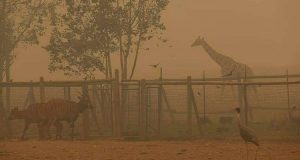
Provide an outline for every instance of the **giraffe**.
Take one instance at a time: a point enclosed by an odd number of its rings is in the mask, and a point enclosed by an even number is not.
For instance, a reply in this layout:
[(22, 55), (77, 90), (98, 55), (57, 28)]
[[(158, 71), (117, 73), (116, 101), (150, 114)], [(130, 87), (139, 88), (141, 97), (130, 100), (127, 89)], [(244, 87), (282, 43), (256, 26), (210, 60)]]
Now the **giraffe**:
[[(201, 39), (200, 35), (191, 46), (191, 47), (202, 46), (203, 48), (214, 62), (215, 62), (219, 65), (221, 69), (221, 73), (223, 77), (239, 77), (244, 81), (246, 81), (244, 77), (245, 77), (245, 75), (249, 76), (253, 76), (254, 74), (253, 70), (247, 65), (242, 63), (237, 62), (230, 57), (229, 57), (218, 52), (211, 47), (206, 41), (203, 37)], [(251, 87), (255, 93), (255, 94), (258, 99), (257, 94), (256, 87), (254, 86), (252, 87)], [(250, 117), (252, 120), (252, 109), (249, 109)], [(222, 95), (224, 91), (224, 86), (222, 89)]]
[(198, 37), (194, 43), (193, 42), (192, 47), (199, 46), (201, 45), (208, 54), (212, 60), (216, 62), (221, 68), (221, 73), (223, 77), (244, 77), (246, 70), (246, 75), (248, 76), (252, 76), (254, 75), (252, 70), (248, 65), (237, 62), (231, 58), (225, 55), (223, 55), (219, 53), (210, 46), (204, 39), (205, 38)]

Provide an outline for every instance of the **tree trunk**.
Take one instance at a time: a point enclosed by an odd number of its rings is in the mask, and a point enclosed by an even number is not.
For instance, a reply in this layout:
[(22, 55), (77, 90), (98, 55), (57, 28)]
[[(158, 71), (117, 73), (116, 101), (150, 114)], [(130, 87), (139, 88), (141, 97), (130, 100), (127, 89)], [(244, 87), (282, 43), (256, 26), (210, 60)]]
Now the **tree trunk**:
[(107, 53), (108, 66), (109, 78), (112, 79), (112, 71), (111, 58), (110, 53)]
[(130, 81), (133, 77), (137, 63), (139, 51), (141, 43), (141, 39), (142, 35), (140, 32), (139, 39), (137, 45), (137, 47), (135, 55), (134, 63), (131, 71), (130, 78), (129, 77)]
[[(119, 27), (119, 32), (118, 30), (119, 34), (118, 32), (119, 36), (118, 34), (119, 38), (118, 36), (119, 40), (119, 48), (120, 56), (120, 60), (121, 76), (123, 80), (124, 78), (124, 59), (123, 55), (124, 57), (123, 50), (123, 44), (122, 37), (122, 33), (121, 28), (120, 30), (122, 24), (121, 23), (120, 16), (118, 13), (119, 25), (118, 23)], [(119, 8), (119, 0), (117, 0), (117, 8)]]

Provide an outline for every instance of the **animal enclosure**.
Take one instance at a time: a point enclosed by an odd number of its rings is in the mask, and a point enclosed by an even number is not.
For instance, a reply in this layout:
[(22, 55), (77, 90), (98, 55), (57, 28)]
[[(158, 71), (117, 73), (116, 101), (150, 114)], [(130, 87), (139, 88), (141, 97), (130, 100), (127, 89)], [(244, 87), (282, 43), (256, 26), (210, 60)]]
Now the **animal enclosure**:
[[(130, 137), (134, 136), (145, 137), (194, 137), (206, 135), (217, 135), (236, 134), (236, 132), (231, 132), (235, 126), (235, 120), (234, 107), (241, 106), (242, 112), (242, 119), (258, 131), (262, 133), (269, 132), (280, 129), (294, 132), (292, 124), (289, 122), (291, 107), (300, 105), (300, 75), (259, 76), (242, 78), (213, 78), (193, 79), (191, 76), (186, 79), (169, 79), (147, 80), (137, 80), (123, 81), (119, 80), (117, 71), (114, 79), (108, 80), (74, 81), (46, 81), (42, 78), (37, 82), (19, 82), (1, 83), (1, 87), (3, 92), (2, 97), (7, 115), (12, 108), (24, 109), (30, 104), (36, 102), (46, 102), (52, 99), (63, 99), (77, 101), (77, 96), (83, 93), (88, 93), (94, 107), (82, 113), (76, 123), (75, 128), (76, 137), (84, 139), (102, 136), (124, 136)], [(15, 137), (20, 135), (23, 128), (23, 124), (22, 120), (9, 121), (11, 135)], [(28, 136), (37, 136), (37, 132), (36, 127), (31, 127)], [(70, 131), (68, 125), (64, 125), (63, 135), (66, 137)]]

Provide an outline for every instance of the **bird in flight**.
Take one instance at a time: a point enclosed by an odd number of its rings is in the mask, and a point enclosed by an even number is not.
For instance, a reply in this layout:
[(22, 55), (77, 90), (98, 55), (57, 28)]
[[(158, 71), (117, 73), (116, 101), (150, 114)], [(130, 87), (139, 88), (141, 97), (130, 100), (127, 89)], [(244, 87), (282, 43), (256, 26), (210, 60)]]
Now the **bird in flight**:
[(161, 64), (157, 63), (159, 64), (149, 65), (150, 66), (154, 68), (156, 68)]

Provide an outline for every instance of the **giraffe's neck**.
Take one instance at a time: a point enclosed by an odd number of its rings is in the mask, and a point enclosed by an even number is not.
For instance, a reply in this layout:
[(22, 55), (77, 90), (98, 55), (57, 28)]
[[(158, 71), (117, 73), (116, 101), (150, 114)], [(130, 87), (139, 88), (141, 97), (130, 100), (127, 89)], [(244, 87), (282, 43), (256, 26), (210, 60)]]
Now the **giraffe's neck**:
[(238, 63), (236, 62), (231, 58), (227, 56), (223, 55), (219, 53), (210, 46), (207, 42), (203, 42), (202, 45), (202, 46), (207, 53), (211, 58), (213, 60), (222, 68), (223, 68), (230, 63), (235, 63), (233, 64)]

